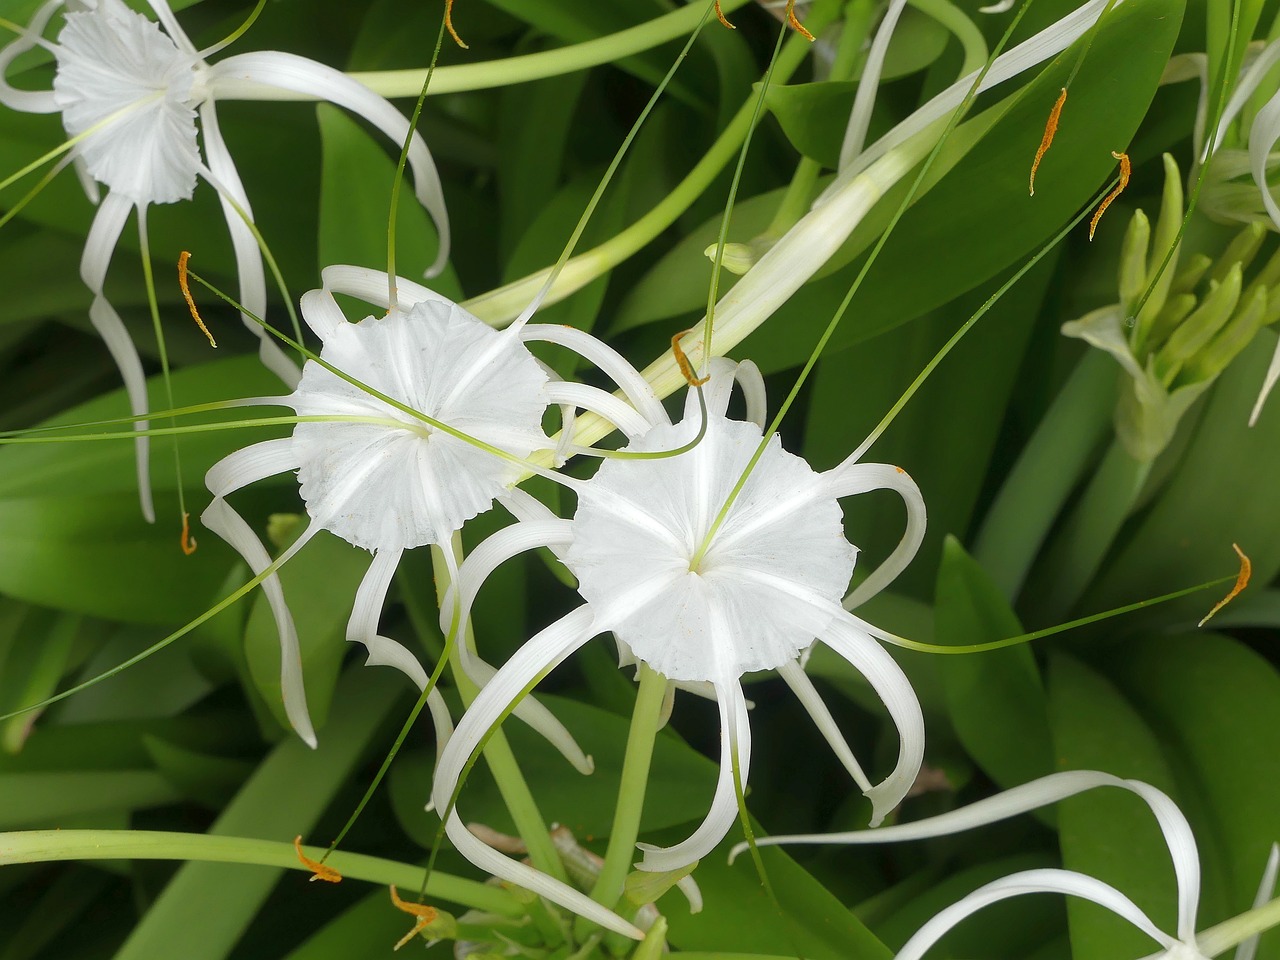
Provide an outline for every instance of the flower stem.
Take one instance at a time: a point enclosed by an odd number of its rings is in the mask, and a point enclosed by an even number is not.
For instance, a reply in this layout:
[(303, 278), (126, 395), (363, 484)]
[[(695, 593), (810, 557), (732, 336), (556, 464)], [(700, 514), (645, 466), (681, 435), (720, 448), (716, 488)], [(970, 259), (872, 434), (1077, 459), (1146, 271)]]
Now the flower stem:
[(1116, 391), (1117, 371), (1113, 361), (1100, 351), (1086, 352), (1050, 407), (1003, 484), (977, 536), (973, 555), (1008, 599), (1016, 599), (1039, 548), (1067, 498), (1091, 462), (1094, 452), (1109, 432)]
[(655, 740), (659, 727), (659, 719), (667, 684), (667, 679), (642, 662), (640, 666), (639, 683), (623, 764), (617, 804), (604, 864), (590, 896), (598, 902), (612, 909), (622, 895), (624, 881), (635, 855), (635, 843), (638, 835)]
[[(36, 830), (0, 834), (0, 865), (72, 860), (149, 859), (249, 864), (267, 867), (306, 870), (290, 843), (235, 836), (219, 836), (174, 832), (130, 830)], [(521, 916), (522, 908), (504, 889), (437, 872), (433, 874), (428, 889), (431, 896), (465, 906), (509, 916)], [(346, 878), (412, 888), (421, 878), (421, 866), (355, 853), (335, 852), (327, 862)]]

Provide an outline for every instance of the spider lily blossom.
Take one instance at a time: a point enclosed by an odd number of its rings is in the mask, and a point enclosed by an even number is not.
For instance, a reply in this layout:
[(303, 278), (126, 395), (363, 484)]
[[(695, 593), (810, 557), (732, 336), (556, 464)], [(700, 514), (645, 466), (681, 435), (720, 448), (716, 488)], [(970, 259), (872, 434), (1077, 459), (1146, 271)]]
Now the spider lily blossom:
[[(310, 522), (281, 562), (323, 528), (375, 555), (356, 597), (346, 636), (367, 646), (370, 662), (396, 666), (423, 688), (428, 678), (415, 657), (401, 644), (377, 633), (377, 622), (394, 572), (405, 549), (446, 542), (468, 519), (489, 509), (523, 473), (523, 457), (552, 445), (540, 426), (548, 404), (588, 409), (631, 426), (643, 421), (631, 406), (596, 388), (551, 379), (523, 342), (548, 339), (574, 350), (633, 385), (640, 380), (612, 350), (577, 329), (531, 323), (498, 332), (449, 300), (405, 278), (396, 278), (398, 303), (391, 307), (386, 273), (342, 265), (322, 271), (324, 287), (301, 297), (302, 316), (324, 345), (319, 357), (363, 385), (357, 386), (310, 360), (293, 394), (247, 402), (291, 406), (299, 416), (318, 419), (299, 422), (290, 437), (257, 443), (230, 455), (209, 469), (205, 482), (214, 496), (201, 521), (237, 549), (257, 574), (270, 564), (262, 543), (224, 498), (249, 484), (286, 471), (296, 471)], [(287, 715), (297, 733), (314, 746), (315, 738), (306, 707), (296, 631), (277, 577), (272, 573), (263, 584), (276, 621), (282, 645), (282, 686)], [(579, 769), (590, 773), (591, 764), (551, 715), (533, 702), (521, 714), (556, 744)], [(333, 294), (356, 296), (385, 310), (387, 315), (349, 323)], [(394, 404), (361, 388), (376, 390)]]
[[(40, 8), (24, 33), (0, 50), (0, 102), (16, 111), (60, 114), (67, 134), (76, 140), (69, 152), (89, 197), (98, 207), (81, 261), (81, 277), (93, 296), (90, 317), (121, 371), (135, 416), (148, 412), (144, 376), (138, 353), (118, 314), (104, 296), (104, 282), (111, 258), (130, 211), (137, 209), (140, 230), (145, 232), (147, 206), (190, 199), (200, 178), (218, 191), (235, 253), (245, 325), (259, 337), (261, 360), (291, 388), (298, 382), (298, 368), (250, 316), (265, 316), (266, 288), (262, 258), (251, 224), (252, 208), (219, 127), (215, 102), (231, 98), (267, 99), (305, 93), (357, 112), (398, 144), (409, 135), (408, 121), (390, 103), (340, 72), (314, 61), (283, 52), (251, 52), (210, 64), (205, 61), (223, 45), (197, 51), (164, 0), (148, 0), (156, 21), (128, 8), (121, 0), (68, 0), (61, 30), (52, 43), (42, 37), (64, 0), (50, 0)], [(449, 253), (449, 229), (440, 181), (426, 143), (415, 132), (409, 154), (417, 197), (437, 223), (442, 241), (433, 272), (441, 269)], [(52, 52), (56, 64), (51, 91), (20, 90), (8, 82), (7, 73), (16, 57), (37, 45)], [(144, 514), (152, 519), (145, 438), (138, 438), (138, 470)], [(108, 190), (99, 203), (99, 183)]]
[[(1118, 787), (1136, 794), (1150, 807), (1164, 836), (1173, 864), (1178, 894), (1176, 937), (1161, 931), (1132, 900), (1107, 883), (1076, 871), (1048, 868), (1028, 870), (985, 884), (931, 919), (900, 949), (895, 960), (917, 960), (956, 924), (985, 906), (1018, 895), (1041, 892), (1060, 893), (1090, 900), (1119, 915), (1151, 937), (1161, 949), (1144, 960), (1204, 960), (1223, 949), (1197, 940), (1196, 927), (1201, 875), (1196, 842), (1186, 818), (1167, 795), (1148, 784), (1095, 771), (1068, 771), (1055, 773), (962, 808), (924, 820), (875, 830), (821, 835), (776, 836), (756, 839), (757, 846), (792, 844), (879, 844), (941, 837), (995, 823), (1099, 787)], [(1277, 851), (1273, 848), (1254, 907), (1269, 900), (1276, 880)], [(1256, 937), (1241, 943), (1235, 960), (1252, 960)], [(731, 853), (731, 860), (747, 848), (739, 843)]]
[[(678, 871), (708, 854), (724, 837), (736, 818), (735, 767), (745, 780), (752, 742), (740, 677), (747, 672), (776, 669), (792, 688), (872, 805), (876, 824), (901, 801), (914, 782), (923, 759), (924, 732), (920, 706), (904, 673), (873, 638), (877, 631), (845, 610), (842, 599), (853, 605), (883, 588), (911, 559), (923, 538), (925, 507), (914, 481), (894, 466), (848, 461), (821, 475), (772, 437), (720, 523), (716, 519), (763, 439), (764, 385), (754, 364), (711, 363), (705, 434), (695, 447), (674, 457), (607, 459), (592, 479), (579, 485), (577, 514), (569, 521), (529, 508), (521, 521), (489, 538), (461, 567), (458, 592), (464, 616), (488, 572), (514, 554), (540, 546), (553, 548), (577, 578), (585, 603), (526, 642), (482, 689), (441, 756), (431, 796), (453, 842), (476, 865), (609, 927), (629, 933), (621, 919), (560, 882), (503, 856), (471, 836), (450, 804), (465, 764), (492, 725), (524, 691), (594, 636), (612, 630), (625, 659), (642, 661), (673, 684), (714, 697), (719, 708), (722, 740), (719, 776), (709, 815), (689, 838), (667, 849), (643, 845), (642, 871)], [(817, 637), (863, 673), (884, 702), (901, 736), (897, 765), (887, 779), (873, 786), (854, 757), (799, 661)], [(890, 559), (845, 599), (857, 552), (845, 539), (839, 498), (876, 489), (891, 489), (907, 503), (908, 530)], [(690, 391), (681, 423), (656, 420), (624, 449), (633, 454), (676, 450), (696, 439), (702, 422), (696, 393)], [(735, 378), (745, 386), (749, 422), (728, 419), (725, 412)]]

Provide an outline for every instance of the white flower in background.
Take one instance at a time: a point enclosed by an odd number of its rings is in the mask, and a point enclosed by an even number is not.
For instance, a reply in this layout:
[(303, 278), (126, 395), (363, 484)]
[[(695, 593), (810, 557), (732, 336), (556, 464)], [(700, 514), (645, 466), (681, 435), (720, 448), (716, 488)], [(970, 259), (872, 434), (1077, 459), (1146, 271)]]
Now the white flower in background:
[[(64, 0), (51, 0), (41, 7), (24, 33), (0, 50), (0, 103), (27, 113), (60, 113), (67, 135), (78, 140), (61, 162), (73, 161), (91, 201), (99, 204), (81, 261), (81, 277), (94, 296), (89, 318), (105, 342), (123, 376), (134, 415), (147, 413), (145, 378), (137, 351), (119, 316), (102, 293), (110, 259), (131, 210), (137, 209), (140, 231), (145, 232), (147, 206), (190, 199), (200, 178), (218, 190), (235, 253), (245, 325), (259, 337), (261, 358), (290, 388), (297, 383), (298, 367), (248, 315), (265, 316), (266, 288), (261, 254), (251, 226), (252, 208), (219, 128), (215, 105), (219, 99), (270, 99), (302, 94), (329, 101), (362, 116), (398, 144), (409, 134), (408, 121), (391, 104), (338, 71), (314, 61), (283, 52), (255, 52), (233, 56), (211, 65), (205, 61), (223, 45), (197, 51), (164, 0), (148, 0), (158, 23), (126, 7), (122, 0), (69, 0), (57, 38), (51, 43), (42, 36)], [(437, 223), (442, 241), (434, 271), (441, 269), (449, 253), (449, 229), (440, 181), (425, 142), (415, 132), (409, 155), (417, 197)], [(8, 83), (7, 72), (18, 56), (36, 46), (50, 50), (56, 61), (52, 90), (21, 90)], [(153, 519), (145, 437), (136, 440), (141, 500), (147, 520)], [(99, 183), (109, 191), (99, 203)]]
[[(557, 325), (527, 324), (498, 332), (447, 299), (412, 281), (397, 277), (398, 303), (391, 307), (386, 273), (343, 265), (322, 271), (324, 286), (301, 297), (302, 316), (323, 345), (320, 356), (328, 364), (397, 403), (399, 407), (339, 377), (321, 364), (309, 360), (295, 391), (287, 397), (254, 399), (248, 403), (291, 406), (299, 416), (331, 419), (298, 423), (290, 437), (260, 442), (229, 455), (210, 469), (205, 480), (214, 498), (200, 519), (237, 549), (258, 575), (271, 563), (259, 538), (224, 498), (248, 484), (288, 471), (296, 471), (310, 523), (280, 560), (281, 564), (323, 528), (375, 555), (357, 593), (346, 636), (367, 646), (370, 662), (396, 666), (423, 688), (428, 677), (415, 657), (398, 642), (378, 634), (377, 624), (391, 580), (405, 549), (444, 543), (470, 518), (489, 509), (524, 474), (521, 461), (533, 451), (552, 447), (541, 426), (548, 404), (589, 409), (631, 428), (647, 422), (628, 404), (596, 388), (551, 379), (523, 343), (544, 339), (575, 350), (621, 380), (632, 393), (643, 383), (616, 353), (581, 331)], [(276, 574), (262, 583), (276, 620), (282, 647), (282, 688), (287, 715), (297, 733), (314, 746), (315, 738), (306, 705), (296, 631)], [(584, 773), (592, 765), (550, 713), (532, 701), (519, 714), (543, 733)], [(335, 292), (357, 297), (380, 307), (386, 315), (349, 323), (334, 297)], [(650, 392), (637, 401), (662, 409)]]
[[(876, 631), (842, 607), (856, 605), (887, 585), (913, 556), (923, 537), (925, 510), (917, 486), (895, 466), (849, 461), (818, 475), (773, 436), (719, 525), (712, 526), (763, 439), (764, 387), (755, 365), (715, 360), (705, 392), (709, 419), (701, 443), (672, 458), (606, 460), (592, 480), (580, 484), (576, 516), (564, 521), (527, 503), (524, 520), (494, 535), (473, 552), (461, 569), (458, 593), (465, 616), (487, 574), (505, 559), (538, 546), (552, 547), (578, 579), (585, 603), (526, 642), (485, 686), (466, 714), (437, 765), (432, 797), (436, 810), (449, 811), (445, 827), (460, 852), (485, 871), (525, 887), (612, 929), (630, 932), (623, 921), (582, 894), (496, 852), (472, 836), (449, 804), (467, 760), (493, 724), (525, 690), (594, 636), (612, 630), (626, 661), (640, 660), (675, 684), (716, 699), (722, 731), (721, 769), (709, 815), (690, 838), (667, 849), (643, 845), (643, 871), (674, 871), (699, 860), (723, 839), (737, 816), (733, 768), (748, 776), (751, 738), (740, 677), (750, 671), (777, 670), (797, 695), (872, 805), (876, 824), (899, 803), (915, 781), (923, 757), (923, 719), (914, 691), (894, 660), (872, 639)], [(817, 637), (864, 674), (886, 706), (902, 738), (897, 765), (887, 780), (872, 786), (799, 662)], [(891, 557), (846, 598), (857, 550), (845, 540), (839, 498), (875, 489), (891, 489), (902, 495), (908, 510), (907, 533)], [(663, 416), (642, 432), (629, 434), (628, 453), (671, 451), (695, 439), (702, 422), (696, 393), (690, 391), (683, 421), (672, 426)], [(735, 378), (744, 385), (750, 423), (727, 418), (726, 410)]]
[[(978, 888), (928, 921), (898, 952), (895, 960), (919, 960), (928, 949), (965, 918), (992, 903), (1020, 895), (1041, 892), (1058, 893), (1090, 900), (1126, 919), (1153, 939), (1161, 949), (1143, 960), (1205, 960), (1228, 947), (1197, 936), (1196, 928), (1201, 876), (1196, 842), (1186, 818), (1166, 794), (1145, 783), (1093, 771), (1068, 771), (1050, 775), (939, 816), (871, 831), (758, 838), (757, 846), (789, 844), (877, 844), (936, 838), (995, 823), (1099, 787), (1117, 787), (1131, 791), (1147, 803), (1156, 818), (1170, 852), (1177, 882), (1178, 900), (1176, 937), (1163, 932), (1128, 897), (1107, 883), (1076, 871), (1048, 868), (1024, 871), (997, 880)], [(1256, 909), (1271, 898), (1280, 864), (1280, 849), (1273, 846), (1254, 905)], [(1253, 960), (1257, 936), (1241, 941), (1235, 960)], [(731, 860), (747, 848), (739, 843), (731, 853)]]

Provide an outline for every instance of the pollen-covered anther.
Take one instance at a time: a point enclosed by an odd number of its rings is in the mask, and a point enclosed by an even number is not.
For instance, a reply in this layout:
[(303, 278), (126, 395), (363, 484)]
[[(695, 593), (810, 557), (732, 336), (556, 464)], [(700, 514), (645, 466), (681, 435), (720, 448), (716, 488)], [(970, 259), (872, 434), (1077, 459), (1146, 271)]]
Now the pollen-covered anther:
[(1198, 626), (1202, 627), (1214, 616), (1246, 588), (1250, 580), (1252, 572), (1252, 566), (1250, 558), (1245, 554), (1237, 544), (1233, 542), (1232, 547), (1240, 559), (1240, 569), (1235, 583), (1227, 595), (1214, 606), (1205, 617), (1199, 621)]
[(681, 339), (690, 331), (686, 330), (678, 333), (672, 337), (672, 348), (673, 354), (681, 373), (690, 387), (699, 387), (708, 382), (710, 376), (697, 377), (689, 360), (680, 343)]
[(196, 552), (198, 544), (195, 538), (190, 535), (190, 528), (189, 513), (184, 511), (182, 515), (182, 527), (180, 541), (180, 547), (185, 556), (191, 556)]
[(180, 253), (178, 261), (178, 279), (180, 288), (193, 319), (204, 334), (213, 348), (217, 347), (216, 341), (202, 319), (189, 287), (189, 277), (188, 262), (191, 256), (190, 252), (185, 250)]
[(445, 0), (445, 10), (444, 17), (445, 27), (456, 44), (463, 49), (469, 49), (469, 45), (464, 42), (456, 31), (452, 22), (452, 14), (453, 0)]
[(720, 0), (715, 0), (714, 11), (721, 25), (729, 29), (736, 29), (736, 26), (727, 19), (721, 7)]
[(1089, 239), (1093, 239), (1096, 228), (1102, 216), (1114, 200), (1119, 197), (1127, 186), (1131, 175), (1131, 162), (1127, 154), (1112, 151), (1112, 156), (1118, 160), (1120, 164), (1119, 181), (1114, 189), (1101, 201), (1090, 222)]
[(1067, 97), (1067, 88), (1063, 87), (1058, 98), (1051, 110), (1047, 119), (1041, 142), (1036, 151), (1030, 173), (1029, 182), (1030, 195), (1034, 196), (1034, 184), (1037, 170), (1044, 156), (1050, 147), (1058, 129), (1061, 113)]
[(301, 842), (302, 838), (299, 834), (294, 841), (295, 850), (299, 861), (313, 874), (308, 880), (313, 882), (317, 880), (329, 883), (337, 883), (342, 880), (342, 876), (336, 869), (321, 862), (310, 858), (303, 852)]
[(402, 947), (409, 942), (437, 917), (437, 910), (428, 904), (407, 902), (400, 898), (395, 885), (391, 885), (389, 889), (392, 902), (396, 908), (415, 917), (415, 925), (410, 931), (396, 943), (393, 949), (398, 951)]
[(808, 40), (812, 42), (816, 39), (812, 33), (806, 29), (796, 16), (795, 10), (796, 0), (788, 0), (786, 11), (786, 18), (787, 22), (795, 31)]

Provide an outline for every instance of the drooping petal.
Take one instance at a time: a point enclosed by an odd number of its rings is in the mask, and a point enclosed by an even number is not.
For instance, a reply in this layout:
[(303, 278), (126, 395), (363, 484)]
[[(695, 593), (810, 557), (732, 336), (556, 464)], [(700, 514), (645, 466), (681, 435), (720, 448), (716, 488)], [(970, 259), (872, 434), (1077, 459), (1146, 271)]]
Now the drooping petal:
[(259, 341), (259, 356), (262, 363), (291, 389), (295, 388), (301, 376), (298, 366), (281, 348), (277, 340), (252, 317), (265, 320), (267, 303), (263, 259), (253, 232), (245, 221), (246, 216), (252, 222), (253, 212), (233, 160), (220, 131), (214, 102), (210, 100), (201, 106), (200, 111), (208, 169), (201, 171), (218, 193), (236, 259), (239, 284), (242, 322)]
[(80, 264), (81, 279), (94, 295), (101, 295), (107, 270), (125, 223), (136, 205), (130, 199), (115, 193), (108, 193), (97, 209), (87, 238)]
[(1249, 420), (1249, 425), (1254, 426), (1271, 391), (1280, 377), (1280, 343), (1278, 343), (1264, 379), (1263, 385), (1251, 413)]
[(890, 585), (914, 558), (925, 536), (927, 512), (921, 491), (913, 479), (901, 468), (887, 464), (865, 463), (848, 460), (822, 476), (825, 494), (839, 498), (882, 489), (892, 490), (901, 496), (906, 510), (906, 522), (904, 534), (887, 559), (845, 597), (845, 609), (854, 609)]
[[(352, 265), (330, 265), (321, 270), (323, 289), (330, 292), (349, 295), (384, 309), (390, 308), (388, 276), (386, 272)], [(448, 305), (454, 302), (417, 282), (401, 277), (396, 277), (397, 301), (401, 309), (407, 310), (422, 302), (432, 301)]]
[(887, 7), (880, 25), (866, 57), (840, 152), (838, 169), (843, 170), (860, 154), (864, 146), (884, 59), (894, 30), (906, 4), (906, 0), (891, 0)]
[[(409, 133), (408, 120), (386, 100), (341, 72), (312, 60), (279, 51), (245, 53), (224, 59), (209, 69), (207, 82), (214, 98), (234, 99), (242, 84), (271, 87), (318, 97), (348, 110), (376, 126), (398, 146), (404, 142)], [(427, 272), (428, 276), (438, 274), (447, 262), (450, 249), (450, 227), (441, 184), (431, 153), (421, 135), (415, 131), (411, 139), (408, 162), (413, 174), (415, 194), (435, 223), (440, 239), (438, 258)]]
[(559, 380), (548, 382), (544, 390), (550, 403), (568, 404), (594, 413), (609, 421), (629, 438), (636, 438), (647, 432), (653, 424), (627, 402), (591, 385)]
[[(145, 376), (137, 350), (119, 315), (101, 294), (95, 296), (89, 311), (90, 321), (102, 339), (122, 376), (133, 416), (143, 416), (149, 411)], [(135, 439), (135, 461), (141, 509), (147, 522), (154, 522), (155, 517), (153, 499), (149, 475), (149, 437), (141, 436)], [(134, 425), (136, 430), (143, 431), (149, 429), (149, 420), (137, 420)]]
[(749, 720), (740, 684), (736, 678), (717, 685), (717, 700), (721, 722), (721, 745), (720, 770), (711, 807), (704, 821), (690, 837), (672, 846), (663, 848), (644, 843), (636, 844), (644, 854), (636, 869), (655, 872), (665, 872), (677, 870), (703, 858), (722, 841), (737, 818), (738, 811), (734, 780), (735, 753), (744, 788), (750, 766), (751, 741)]
[(749, 360), (743, 360), (737, 364), (733, 377), (741, 389), (746, 405), (746, 420), (758, 426), (763, 432), (766, 428), (767, 410), (767, 397), (763, 377), (757, 365)]
[(1241, 76), (1236, 84), (1220, 118), (1215, 139), (1215, 148), (1222, 147), (1228, 128), (1238, 115), (1244, 106), (1253, 96), (1266, 76), (1276, 64), (1280, 62), (1280, 41), (1273, 40), (1265, 46)]
[(817, 690), (798, 662), (790, 662), (778, 668), (778, 673), (796, 695), (840, 761), (865, 795), (869, 795), (873, 789), (871, 784)]
[[(1273, 844), (1253, 903), (1253, 909), (1259, 909), (1268, 903), (1273, 895), (1280, 866), (1280, 844)], [(1254, 960), (1261, 935), (1255, 935), (1240, 943), (1233, 960)]]
[(38, 44), (49, 21), (56, 11), (62, 6), (63, 0), (48, 0), (36, 12), (27, 28), (14, 39), (0, 49), (0, 103), (12, 109), (29, 113), (53, 113), (59, 110), (53, 91), (31, 91), (18, 89), (9, 84), (7, 72), (15, 59)]
[(898, 760), (890, 776), (866, 793), (873, 806), (871, 826), (876, 827), (902, 801), (917, 779), (923, 761), (925, 742), (924, 721), (919, 701), (909, 681), (896, 662), (880, 645), (855, 627), (851, 618), (846, 614), (833, 622), (821, 639), (865, 677), (885, 705), (898, 731), (900, 740)]
[(1252, 174), (1266, 209), (1276, 229), (1280, 231), (1280, 207), (1273, 196), (1267, 177), (1267, 165), (1272, 150), (1280, 136), (1280, 92), (1277, 92), (1256, 114), (1249, 133), (1248, 146)]
[(309, 290), (300, 297), (300, 311), (303, 319), (323, 344), (339, 329), (348, 322), (336, 300), (328, 290)]
[(1017, 873), (984, 885), (930, 919), (897, 953), (895, 960), (920, 960), (929, 948), (961, 921), (987, 905), (1016, 896), (1034, 893), (1060, 893), (1089, 900), (1102, 906), (1132, 923), (1167, 950), (1176, 948), (1175, 941), (1159, 930), (1140, 908), (1115, 888), (1092, 877), (1073, 871), (1045, 868)]
[(281, 438), (258, 442), (234, 452), (215, 463), (207, 472), (205, 478), (205, 485), (216, 498), (223, 498), (235, 491), (260, 480), (297, 468), (298, 465), (291, 438)]

